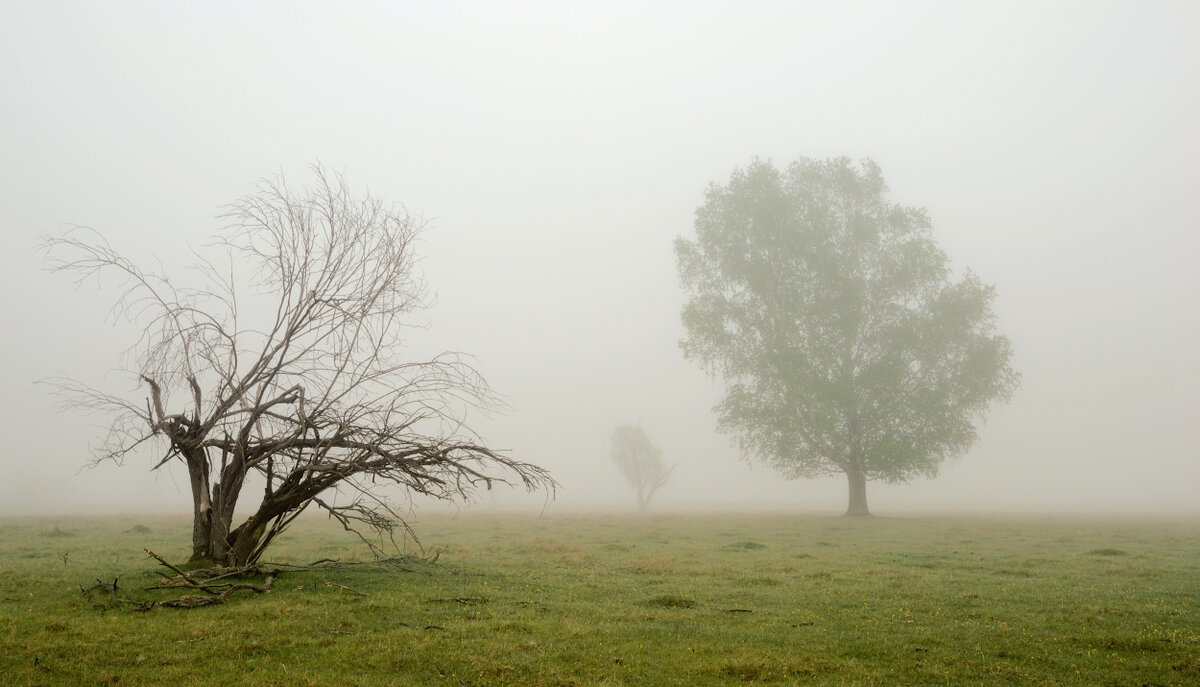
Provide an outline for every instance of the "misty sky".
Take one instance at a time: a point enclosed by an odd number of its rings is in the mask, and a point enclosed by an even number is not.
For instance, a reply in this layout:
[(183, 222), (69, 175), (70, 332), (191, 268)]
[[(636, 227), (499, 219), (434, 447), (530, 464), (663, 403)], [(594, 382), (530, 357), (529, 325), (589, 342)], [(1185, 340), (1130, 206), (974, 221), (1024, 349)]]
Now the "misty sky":
[[(1193, 2), (386, 2), (144, 3), (7, 2), (0, 5), (0, 277), (4, 356), (0, 359), (1, 513), (153, 510), (188, 511), (186, 473), (148, 473), (152, 458), (80, 472), (104, 419), (55, 410), (39, 379), (64, 373), (112, 390), (143, 393), (115, 371), (132, 332), (104, 319), (115, 293), (44, 272), (33, 243), (68, 222), (93, 226), (129, 257), (178, 267), (220, 227), (220, 207), (251, 191), (257, 179), (280, 171), (303, 181), (307, 163), (318, 160), (430, 222), (421, 244), (422, 267), (438, 300), (410, 341), (416, 356), (448, 349), (467, 351), (515, 410), (477, 426), (491, 444), (549, 468), (564, 486), (553, 509), (634, 503), (609, 458), (608, 434), (619, 423), (640, 423), (678, 470), (656, 500), (664, 507), (768, 507), (831, 512), (846, 508), (845, 479), (786, 482), (762, 465), (747, 466), (713, 426), (721, 389), (679, 355), (681, 293), (671, 240), (689, 234), (706, 186), (759, 155), (783, 166), (798, 156), (872, 158), (881, 165), (895, 202), (927, 208), (938, 240), (957, 268), (971, 267), (997, 288), (998, 328), (1012, 340), (1023, 385), (1010, 403), (993, 408), (973, 450), (944, 466), (942, 477), (905, 486), (869, 485), (868, 496), (876, 513), (922, 510), (1197, 510), (1200, 506), (1200, 205), (1195, 199), (1200, 180), (1200, 5)], [(524, 502), (500, 493), (498, 505)]]

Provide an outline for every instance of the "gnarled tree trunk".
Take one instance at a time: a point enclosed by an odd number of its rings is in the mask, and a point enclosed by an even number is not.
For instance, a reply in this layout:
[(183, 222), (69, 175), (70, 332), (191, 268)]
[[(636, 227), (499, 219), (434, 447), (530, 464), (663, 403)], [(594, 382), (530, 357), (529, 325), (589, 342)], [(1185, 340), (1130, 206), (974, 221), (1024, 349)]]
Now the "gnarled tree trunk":
[(193, 501), (193, 552), (191, 557), (192, 561), (211, 559), (211, 546), (212, 512), (208, 482), (203, 474), (204, 458), (194, 459), (189, 457), (188, 461), (189, 477)]

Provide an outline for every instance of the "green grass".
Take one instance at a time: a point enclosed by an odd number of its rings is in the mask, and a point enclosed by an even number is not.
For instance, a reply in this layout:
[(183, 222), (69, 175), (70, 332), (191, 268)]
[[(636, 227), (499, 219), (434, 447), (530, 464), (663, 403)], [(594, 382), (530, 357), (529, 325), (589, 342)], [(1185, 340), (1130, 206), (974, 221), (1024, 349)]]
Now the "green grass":
[[(142, 552), (144, 546), (176, 562), (186, 559), (190, 522), (180, 519), (0, 518), (0, 675), (6, 685), (666, 685), (792, 684), (811, 685), (1200, 685), (1200, 521), (979, 518), (856, 519), (803, 516), (492, 516), (472, 513), (457, 519), (428, 517), (415, 524), (427, 549), (441, 551), (439, 561), (409, 573), (315, 572), (283, 575), (269, 594), (238, 593), (223, 606), (141, 613), (107, 604), (103, 594), (81, 595), (79, 588), (114, 579), (135, 598), (147, 599), (158, 566)], [(296, 526), (269, 556), (276, 561), (305, 562), (319, 558), (370, 559), (366, 548), (322, 519)]]

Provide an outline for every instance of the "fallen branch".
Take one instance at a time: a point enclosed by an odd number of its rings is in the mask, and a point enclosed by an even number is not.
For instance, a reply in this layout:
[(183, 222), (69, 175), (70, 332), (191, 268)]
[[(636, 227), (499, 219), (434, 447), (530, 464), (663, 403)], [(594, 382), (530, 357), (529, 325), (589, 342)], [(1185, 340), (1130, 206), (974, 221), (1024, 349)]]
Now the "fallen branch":
[[(156, 607), (173, 608), (193, 608), (221, 604), (230, 594), (240, 591), (250, 591), (260, 594), (270, 591), (277, 577), (286, 572), (332, 571), (417, 572), (411, 565), (415, 562), (430, 564), (436, 560), (410, 557), (387, 558), (374, 561), (341, 562), (334, 559), (322, 559), (307, 565), (279, 564), (263, 564), (240, 568), (222, 566), (186, 571), (147, 549), (146, 553), (175, 575), (165, 575), (160, 570), (161, 580), (146, 590), (186, 590), (190, 592), (174, 598), (149, 601), (138, 601), (120, 596), (117, 578), (111, 585), (98, 579), (96, 584), (88, 588), (80, 587), (81, 592), (87, 596), (100, 589), (110, 595), (114, 603), (128, 605), (139, 611), (148, 611)], [(338, 588), (352, 594), (365, 597), (369, 595), (346, 585), (325, 581), (326, 586)], [(460, 597), (452, 600), (462, 603), (486, 603), (487, 599), (479, 597)], [(232, 578), (260, 577), (264, 578), (262, 584), (228, 581)]]
[(343, 585), (338, 584), (326, 581), (326, 586), (335, 587), (339, 588), (356, 595), (361, 596), (368, 596), (367, 594), (362, 592)]
[(118, 585), (119, 577), (114, 579), (113, 583), (109, 584), (97, 578), (96, 584), (85, 589), (81, 584), (80, 589), (85, 596), (98, 589), (109, 593), (114, 601), (119, 601), (118, 594)]
[[(193, 608), (223, 603), (230, 594), (245, 590), (263, 594), (270, 591), (274, 581), (281, 571), (263, 568), (256, 566), (244, 569), (216, 568), (197, 570), (190, 573), (171, 563), (147, 548), (145, 552), (163, 566), (174, 572), (175, 576), (164, 575), (158, 584), (148, 588), (153, 590), (185, 588), (201, 592), (205, 595), (187, 594), (176, 598), (151, 601), (136, 601), (117, 597), (116, 579), (111, 587), (103, 583), (83, 591), (87, 593), (99, 587), (111, 591), (115, 601), (135, 606), (138, 611), (147, 611), (157, 607), (180, 608)], [(266, 576), (262, 584), (221, 582), (214, 585), (214, 581), (237, 576), (247, 577), (258, 575)]]
[[(151, 602), (142, 602), (137, 610), (146, 611), (156, 607), (189, 608), (220, 604), (224, 602), (227, 596), (237, 591), (247, 590), (262, 593), (269, 592), (279, 572), (275, 571), (269, 571), (266, 576), (263, 584), (237, 583), (212, 586), (195, 584), (186, 584), (209, 595), (207, 596), (188, 594), (172, 599), (159, 600)], [(171, 587), (152, 587), (152, 589), (162, 589)]]
[(145, 602), (136, 610), (143, 611), (147, 611), (156, 607), (179, 608), (194, 608), (204, 606), (220, 604), (224, 602), (224, 596), (209, 596), (186, 595), (172, 599), (160, 600), (152, 602)]
[(413, 566), (422, 565), (433, 565), (437, 560), (439, 555), (435, 554), (432, 558), (424, 558), (413, 556), (401, 556), (384, 558), (368, 561), (351, 561), (345, 562), (335, 559), (326, 558), (304, 565), (270, 562), (265, 562), (261, 565), (288, 572), (304, 572), (317, 570), (346, 572), (353, 571), (408, 572), (424, 572)]
[[(203, 585), (195, 580), (186, 572), (174, 565), (168, 562), (160, 556), (148, 549), (143, 549), (149, 556), (155, 559), (161, 564), (174, 572), (185, 580), (192, 587), (203, 589)], [(169, 580), (170, 578), (165, 578)]]
[(449, 597), (428, 599), (427, 602), (434, 603), (457, 603), (465, 605), (485, 604), (489, 602), (489, 598), (476, 596), (463, 596), (461, 597)]

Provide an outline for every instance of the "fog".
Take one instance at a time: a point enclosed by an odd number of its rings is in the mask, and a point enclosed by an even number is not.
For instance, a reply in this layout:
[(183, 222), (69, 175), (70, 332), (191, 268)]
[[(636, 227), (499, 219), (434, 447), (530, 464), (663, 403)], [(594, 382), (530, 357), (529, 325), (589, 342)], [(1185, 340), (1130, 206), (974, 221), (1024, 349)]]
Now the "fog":
[[(609, 459), (609, 433), (617, 424), (638, 423), (678, 469), (654, 502), (658, 510), (705, 508), (839, 512), (847, 502), (845, 480), (785, 481), (763, 465), (747, 465), (714, 426), (721, 388), (679, 354), (681, 304), (671, 240), (690, 233), (705, 188), (758, 155), (784, 165), (799, 156), (871, 158), (881, 165), (895, 202), (927, 208), (938, 240), (959, 270), (970, 266), (997, 289), (998, 329), (1012, 340), (1023, 385), (1010, 402), (993, 407), (972, 450), (946, 463), (938, 479), (867, 487), (872, 510), (882, 514), (922, 511), (1200, 511), (1200, 271), (1200, 185), (1200, 6), (1190, 2), (809, 3), (803, 2), (208, 3), (56, 3), (0, 5), (0, 202), (3, 356), (0, 360), (1, 514), (188, 510), (186, 472), (149, 472), (153, 457), (85, 470), (88, 442), (102, 436), (104, 418), (57, 410), (40, 379), (63, 373), (114, 390), (142, 393), (115, 370), (136, 333), (104, 318), (115, 292), (91, 285), (75, 291), (63, 276), (43, 272), (34, 241), (68, 223), (89, 225), (135, 260), (176, 269), (220, 227), (220, 206), (250, 192), (259, 178), (281, 171), (299, 180), (314, 160), (344, 172), (352, 185), (403, 204), (430, 223), (420, 242), (421, 266), (437, 298), (409, 339), (415, 357), (450, 349), (468, 352), (513, 410), (474, 423), (489, 444), (552, 470), (562, 487), (550, 509), (633, 508), (633, 495)], [(541, 507), (544, 499), (501, 491), (474, 507)]]

